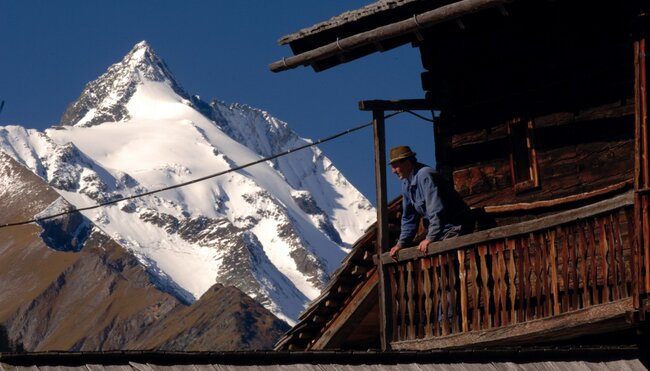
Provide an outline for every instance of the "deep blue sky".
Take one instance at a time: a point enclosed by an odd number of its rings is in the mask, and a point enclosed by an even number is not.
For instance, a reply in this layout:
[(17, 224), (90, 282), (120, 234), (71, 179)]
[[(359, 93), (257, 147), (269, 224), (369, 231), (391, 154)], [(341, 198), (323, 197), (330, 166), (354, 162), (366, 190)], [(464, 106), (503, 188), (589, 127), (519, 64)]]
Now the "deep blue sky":
[[(279, 73), (270, 72), (268, 64), (292, 55), (288, 46), (278, 46), (277, 39), (346, 11), (359, 8), (372, 2), (368, 0), (108, 0), (0, 0), (0, 99), (6, 102), (0, 117), (0, 126), (17, 125), (41, 130), (57, 124), (67, 105), (77, 98), (86, 84), (103, 74), (111, 64), (118, 62), (139, 41), (146, 40), (165, 61), (178, 81), (188, 93), (200, 95), (206, 101), (214, 98), (230, 103), (243, 103), (266, 111), (285, 122), (302, 137), (318, 140), (371, 120), (371, 113), (358, 111), (357, 101), (372, 99), (406, 99), (423, 97), (419, 76), (422, 69), (419, 53), (409, 45), (361, 59), (318, 73), (305, 66)], [(319, 146), (352, 183), (375, 204), (374, 162), (371, 127)], [(431, 124), (406, 114), (387, 120), (387, 149), (398, 144), (410, 144), (422, 162), (434, 164)], [(398, 180), (389, 172), (389, 201), (399, 193)]]

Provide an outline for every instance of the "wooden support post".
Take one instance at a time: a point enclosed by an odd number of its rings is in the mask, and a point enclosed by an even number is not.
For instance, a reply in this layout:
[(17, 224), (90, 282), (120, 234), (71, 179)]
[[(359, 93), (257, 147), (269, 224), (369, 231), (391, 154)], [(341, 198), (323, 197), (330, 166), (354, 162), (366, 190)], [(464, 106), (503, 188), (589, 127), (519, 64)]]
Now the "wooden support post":
[[(387, 194), (386, 181), (386, 161), (384, 110), (373, 110), (374, 145), (375, 157), (375, 161), (377, 212), (377, 252), (378, 256), (390, 249), (389, 242)], [(389, 350), (391, 341), (393, 337), (392, 330), (392, 313), (393, 297), (391, 293), (388, 271), (379, 258), (378, 261), (379, 282), (380, 318), (380, 326), (381, 346), (382, 350)]]
[(641, 257), (638, 264), (634, 267), (637, 271), (637, 281), (634, 283), (640, 287), (634, 289), (635, 295), (634, 305), (638, 308), (640, 304), (637, 293), (646, 294), (650, 291), (650, 275), (648, 271), (650, 264), (650, 228), (648, 220), (648, 195), (640, 192), (640, 190), (647, 188), (650, 183), (650, 164), (648, 147), (649, 135), (647, 118), (648, 112), (646, 64), (647, 59), (646, 54), (645, 38), (641, 37), (634, 45), (635, 61), (635, 177), (634, 185), (636, 193), (635, 198), (635, 241)]

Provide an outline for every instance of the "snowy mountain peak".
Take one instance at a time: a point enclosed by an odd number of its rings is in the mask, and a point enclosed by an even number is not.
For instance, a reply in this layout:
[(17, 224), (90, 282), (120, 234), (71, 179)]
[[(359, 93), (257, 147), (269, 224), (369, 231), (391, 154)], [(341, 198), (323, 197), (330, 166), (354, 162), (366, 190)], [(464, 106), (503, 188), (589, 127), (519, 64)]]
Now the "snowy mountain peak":
[[(259, 109), (243, 104), (228, 104), (215, 100), (209, 104), (187, 94), (176, 82), (165, 63), (146, 42), (141, 42), (96, 80), (87, 84), (78, 100), (70, 105), (62, 120), (62, 128), (47, 130), (43, 133), (18, 127), (0, 127), (0, 148), (43, 179), (71, 204), (79, 208), (159, 189), (167, 191), (84, 212), (84, 216), (115, 241), (135, 254), (157, 283), (185, 302), (193, 302), (216, 282), (237, 287), (289, 323), (293, 323), (309, 301), (318, 296), (350, 247), (375, 219), (374, 209), (365, 197), (351, 185), (318, 147), (309, 147), (262, 163), (261, 159), (312, 143), (291, 130), (288, 124)], [(169, 188), (201, 178), (205, 180), (185, 187)], [(228, 171), (250, 163), (258, 164), (236, 171)]]
[(69, 105), (62, 117), (60, 124), (64, 126), (76, 126), (87, 127), (110, 121), (115, 122), (124, 121), (131, 118), (131, 113), (126, 106), (135, 92), (138, 86), (147, 81), (158, 82), (168, 86), (175, 94), (184, 99), (191, 99), (188, 95), (176, 81), (163, 59), (159, 57), (146, 41), (141, 41), (135, 45), (129, 53), (119, 62), (109, 67), (108, 71), (92, 82), (88, 83), (77, 100)]

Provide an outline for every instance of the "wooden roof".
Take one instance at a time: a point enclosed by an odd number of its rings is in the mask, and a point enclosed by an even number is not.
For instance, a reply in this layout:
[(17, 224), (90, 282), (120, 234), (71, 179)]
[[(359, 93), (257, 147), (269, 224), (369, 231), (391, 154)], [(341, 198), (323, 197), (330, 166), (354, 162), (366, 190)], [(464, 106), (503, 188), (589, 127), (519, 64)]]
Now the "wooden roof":
[(17, 371), (21, 370), (42, 371), (195, 371), (246, 370), (316, 370), (320, 371), (337, 370), (411, 370), (423, 371), (462, 370), (470, 371), (489, 370), (536, 370), (540, 371), (607, 370), (647, 370), (648, 360), (642, 349), (618, 347), (608, 348), (599, 347), (587, 348), (503, 348), (495, 351), (470, 350), (417, 352), (377, 352), (373, 351), (357, 352), (277, 352), (267, 351), (245, 352), (127, 352), (123, 351), (107, 352), (64, 352), (0, 354), (0, 371)]
[(383, 0), (354, 11), (350, 11), (325, 21), (283, 37), (279, 40), (279, 44), (289, 44), (294, 55), (272, 63), (269, 67), (275, 73), (302, 65), (311, 66), (317, 72), (367, 55), (379, 51), (385, 51), (409, 43), (416, 43), (422, 39), (420, 31), (440, 23), (457, 19), (463, 16), (490, 8), (499, 7), (509, 0), (463, 0), (459, 1), (443, 0)]

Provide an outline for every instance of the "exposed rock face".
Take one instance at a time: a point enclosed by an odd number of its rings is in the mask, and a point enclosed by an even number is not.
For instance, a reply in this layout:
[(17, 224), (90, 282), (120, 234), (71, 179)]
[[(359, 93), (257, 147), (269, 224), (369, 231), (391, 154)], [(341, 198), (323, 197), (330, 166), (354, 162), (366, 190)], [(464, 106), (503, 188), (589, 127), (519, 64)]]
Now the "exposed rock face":
[[(63, 218), (56, 218), (43, 223), (46, 228), (56, 228), (63, 241), (75, 238), (78, 243), (72, 248), (50, 249), (41, 237), (43, 231), (36, 223), (0, 229), (0, 324), (3, 330), (2, 347), (14, 344), (27, 351), (69, 350), (73, 351), (143, 349), (200, 350), (270, 349), (281, 334), (288, 329), (288, 325), (236, 288), (216, 285), (189, 307), (175, 297), (159, 289), (139, 260), (77, 214), (71, 214)], [(0, 199), (4, 200), (0, 213), (0, 225), (31, 218), (35, 214), (64, 209), (66, 205), (46, 183), (0, 151)], [(93, 231), (80, 240), (78, 231), (81, 223)], [(52, 245), (61, 246), (61, 241), (52, 241)]]
[[(53, 249), (72, 252), (84, 252), (92, 233), (102, 232), (134, 256), (147, 271), (153, 284), (186, 304), (195, 302), (216, 283), (235, 286), (287, 322), (294, 323), (309, 301), (318, 296), (352, 244), (375, 219), (375, 213), (369, 201), (350, 184), (317, 147), (303, 148), (311, 142), (299, 136), (286, 124), (262, 110), (241, 104), (206, 103), (182, 90), (163, 61), (146, 42), (141, 42), (103, 75), (87, 85), (77, 100), (68, 107), (59, 126), (40, 132), (18, 126), (0, 127), (0, 149), (40, 177), (63, 198), (56, 203), (50, 202), (35, 211), (49, 215), (73, 206), (79, 209), (128, 197), (115, 205), (83, 211), (83, 216), (74, 214), (42, 223), (42, 239)], [(260, 162), (256, 160), (289, 151), (291, 155)]]
[(144, 79), (155, 81), (169, 81), (173, 90), (181, 97), (189, 99), (188, 95), (175, 81), (165, 62), (154, 53), (146, 42), (142, 41), (135, 46), (132, 50), (121, 62), (111, 66), (107, 72), (99, 78), (87, 84), (77, 101), (73, 102), (65, 111), (60, 121), (61, 125), (91, 126), (97, 124), (110, 121), (122, 121), (129, 118), (129, 112), (125, 105), (134, 93), (138, 85)]

